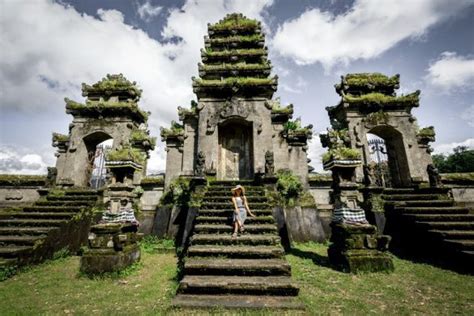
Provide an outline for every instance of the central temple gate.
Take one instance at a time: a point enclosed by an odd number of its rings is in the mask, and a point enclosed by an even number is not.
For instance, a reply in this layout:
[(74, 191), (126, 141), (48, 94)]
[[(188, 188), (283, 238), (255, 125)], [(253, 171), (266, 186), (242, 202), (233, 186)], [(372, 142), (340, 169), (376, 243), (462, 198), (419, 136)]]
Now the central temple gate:
[(250, 126), (236, 122), (230, 122), (232, 123), (222, 124), (219, 128), (218, 134), (219, 136), (219, 167), (217, 177), (224, 180), (228, 179), (232, 180), (241, 179), (249, 179), (253, 177), (253, 160), (252, 153), (253, 149), (252, 134), (252, 128)]

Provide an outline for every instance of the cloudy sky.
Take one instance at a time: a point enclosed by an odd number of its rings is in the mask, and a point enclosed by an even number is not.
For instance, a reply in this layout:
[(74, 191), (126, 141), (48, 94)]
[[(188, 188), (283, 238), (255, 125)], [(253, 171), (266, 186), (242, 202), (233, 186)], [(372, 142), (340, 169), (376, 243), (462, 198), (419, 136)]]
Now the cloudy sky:
[[(0, 0), (0, 173), (44, 173), (46, 167), (55, 164), (54, 150), (51, 146), (51, 132), (66, 133), (72, 117), (65, 114), (64, 96), (81, 102), (80, 83), (95, 83), (108, 73), (122, 73), (129, 79), (138, 83), (144, 91), (140, 106), (152, 112), (150, 126), (152, 135), (159, 136), (159, 126), (168, 126), (170, 121), (177, 118), (176, 106), (188, 106), (192, 98), (191, 77), (196, 76), (207, 23), (215, 23), (227, 13), (240, 12), (264, 23), (274, 73), (280, 76), (277, 97), (281, 97), (283, 103), (294, 103), (296, 117), (300, 116), (304, 124), (313, 124), (316, 132), (324, 131), (329, 125), (325, 107), (339, 102), (333, 86), (342, 74), (353, 72), (378, 72), (401, 75), (401, 94), (421, 89), (421, 105), (415, 112), (421, 126), (434, 125), (437, 133), (436, 152), (449, 152), (453, 147), (461, 144), (474, 147), (474, 0), (319, 0), (109, 0)], [(150, 172), (163, 171), (165, 154), (161, 142), (149, 165)], [(321, 170), (319, 137), (315, 136), (310, 147), (310, 155), (317, 170)]]

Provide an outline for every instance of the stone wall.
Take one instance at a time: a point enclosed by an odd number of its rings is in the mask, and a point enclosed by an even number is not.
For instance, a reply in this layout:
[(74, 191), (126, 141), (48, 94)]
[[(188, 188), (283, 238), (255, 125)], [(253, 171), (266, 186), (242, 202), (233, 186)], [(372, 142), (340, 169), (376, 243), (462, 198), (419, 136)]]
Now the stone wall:
[(40, 198), (39, 190), (45, 187), (46, 183), (46, 176), (15, 175), (0, 175), (0, 209), (11, 207), (19, 207), (32, 204)]
[(141, 183), (141, 187), (142, 187), (144, 191), (140, 198), (140, 209), (141, 211), (138, 217), (140, 223), (139, 232), (146, 234), (152, 234), (154, 227), (155, 217), (157, 216), (157, 212), (159, 203), (164, 191), (164, 186), (163, 177), (159, 177), (155, 178), (144, 178)]

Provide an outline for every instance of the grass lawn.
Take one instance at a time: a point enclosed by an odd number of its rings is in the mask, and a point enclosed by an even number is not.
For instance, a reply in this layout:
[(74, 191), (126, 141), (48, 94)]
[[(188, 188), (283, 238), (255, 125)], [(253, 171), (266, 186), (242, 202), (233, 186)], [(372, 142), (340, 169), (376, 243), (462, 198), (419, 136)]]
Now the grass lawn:
[[(300, 299), (306, 304), (308, 314), (397, 314), (459, 314), (474, 315), (474, 277), (459, 274), (424, 264), (420, 264), (394, 258), (395, 272), (391, 274), (380, 273), (357, 275), (344, 274), (327, 267), (326, 246), (314, 243), (296, 244), (291, 254), (286, 255), (292, 266), (293, 278), (300, 286)], [(170, 302), (177, 287), (176, 276), (176, 258), (171, 253), (142, 252), (142, 262), (135, 268), (119, 276), (96, 279), (90, 279), (78, 275), (79, 257), (69, 257), (53, 261), (28, 269), (5, 281), (0, 283), (0, 315), (65, 314), (187, 314), (203, 314), (203, 311), (170, 311)], [(266, 312), (248, 312), (242, 311), (233, 311), (237, 314), (269, 314)], [(282, 315), (280, 311), (274, 315)], [(216, 309), (215, 313), (223, 312)]]

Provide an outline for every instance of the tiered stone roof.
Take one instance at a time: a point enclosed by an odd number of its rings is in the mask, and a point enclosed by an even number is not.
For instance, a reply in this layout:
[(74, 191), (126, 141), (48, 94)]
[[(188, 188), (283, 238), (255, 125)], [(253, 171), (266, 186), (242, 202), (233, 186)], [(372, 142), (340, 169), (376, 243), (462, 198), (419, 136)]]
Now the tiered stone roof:
[(137, 104), (141, 96), (142, 91), (137, 87), (136, 82), (131, 82), (125, 78), (122, 74), (114, 75), (109, 74), (100, 81), (92, 85), (82, 83), (82, 95), (87, 98), (85, 104), (81, 103), (65, 98), (66, 106), (66, 112), (69, 114), (89, 117), (106, 116), (130, 116), (139, 123), (147, 122), (148, 114), (140, 109)]
[(193, 78), (193, 88), (198, 97), (222, 97), (239, 94), (271, 98), (277, 87), (277, 77), (270, 77), (271, 71), (271, 64), (267, 57), (267, 50), (264, 44), (265, 39), (261, 29), (261, 24), (255, 20), (249, 19), (240, 14), (229, 14), (224, 19), (213, 25), (208, 25), (208, 34), (205, 38), (205, 49), (201, 50), (202, 61), (199, 65), (199, 78)]
[(419, 107), (419, 90), (406, 95), (396, 95), (396, 91), (399, 87), (399, 80), (400, 76), (398, 74), (392, 77), (389, 77), (379, 73), (354, 73), (341, 77), (341, 83), (335, 85), (336, 92), (342, 97), (341, 101), (338, 105), (326, 108), (331, 116), (343, 108), (357, 110), (362, 112), (369, 113), (380, 111), (405, 111), (410, 112), (413, 107)]

